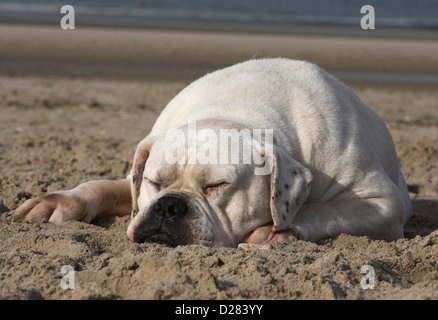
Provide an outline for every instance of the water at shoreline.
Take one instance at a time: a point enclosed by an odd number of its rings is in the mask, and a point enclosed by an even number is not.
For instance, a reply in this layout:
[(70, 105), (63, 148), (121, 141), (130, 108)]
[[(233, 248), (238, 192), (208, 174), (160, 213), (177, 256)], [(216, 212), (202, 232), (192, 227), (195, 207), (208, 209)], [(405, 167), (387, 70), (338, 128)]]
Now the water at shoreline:
[[(438, 30), (438, 0), (388, 0), (376, 1), (354, 0), (312, 0), (308, 1), (288, 0), (266, 1), (258, 0), (246, 1), (224, 0), (128, 0), (123, 2), (111, 0), (97, 0), (92, 2), (84, 0), (72, 0), (67, 3), (75, 8), (76, 21), (89, 25), (137, 26), (142, 27), (191, 24), (195, 28), (201, 28), (206, 24), (231, 24), (239, 26), (256, 25), (260, 27), (297, 25), (304, 26), (325, 26), (351, 28), (360, 26), (360, 19), (364, 16), (360, 12), (361, 7), (366, 4), (374, 6), (376, 17), (376, 28)], [(23, 0), (18, 3), (7, 0), (0, 4), (0, 22), (25, 22), (42, 23), (59, 22), (62, 3), (52, 0)]]

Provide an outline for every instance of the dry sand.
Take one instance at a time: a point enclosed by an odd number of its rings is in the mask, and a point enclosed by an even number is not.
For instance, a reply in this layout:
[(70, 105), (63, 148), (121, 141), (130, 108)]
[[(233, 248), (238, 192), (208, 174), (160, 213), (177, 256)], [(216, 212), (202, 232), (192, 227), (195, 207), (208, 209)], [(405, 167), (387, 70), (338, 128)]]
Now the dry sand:
[[(272, 243), (269, 250), (249, 250), (229, 248), (214, 249), (196, 245), (172, 248), (156, 244), (135, 244), (128, 241), (125, 233), (130, 217), (115, 217), (97, 220), (92, 224), (71, 221), (57, 227), (50, 224), (33, 225), (16, 223), (13, 218), (14, 209), (27, 199), (41, 193), (70, 188), (90, 179), (117, 179), (125, 176), (129, 170), (136, 144), (145, 136), (162, 108), (180, 90), (187, 85), (188, 81), (110, 80), (85, 78), (0, 75), (0, 299), (91, 299), (95, 298), (118, 299), (438, 299), (438, 93), (437, 86), (349, 83), (359, 97), (385, 120), (394, 138), (400, 162), (411, 192), (415, 214), (405, 228), (406, 238), (392, 242), (378, 241), (346, 235), (316, 243), (297, 241), (289, 245)], [(376, 274), (375, 289), (361, 289), (361, 268), (364, 264), (373, 266)], [(75, 270), (75, 290), (61, 289), (61, 267), (70, 264)]]

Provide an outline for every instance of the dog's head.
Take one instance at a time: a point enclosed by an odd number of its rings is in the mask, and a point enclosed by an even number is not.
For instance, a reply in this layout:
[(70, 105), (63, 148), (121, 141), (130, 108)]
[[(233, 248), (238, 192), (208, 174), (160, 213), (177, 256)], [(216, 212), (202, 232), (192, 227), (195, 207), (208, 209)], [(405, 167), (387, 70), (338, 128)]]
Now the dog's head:
[(187, 125), (169, 134), (145, 138), (137, 147), (131, 172), (132, 182), (132, 219), (127, 232), (130, 239), (136, 242), (158, 242), (170, 245), (202, 244), (210, 246), (226, 246), (235, 247), (257, 228), (267, 224), (273, 224), (276, 231), (288, 228), (297, 212), (308, 196), (312, 176), (309, 170), (304, 167), (271, 143), (263, 143), (252, 134), (246, 135), (246, 148), (244, 131), (230, 131), (238, 134), (241, 143), (236, 147), (231, 136), (225, 139), (223, 131), (216, 129), (208, 129), (207, 125), (217, 128), (217, 124), (205, 123), (200, 128), (198, 123), (198, 130), (195, 135)]

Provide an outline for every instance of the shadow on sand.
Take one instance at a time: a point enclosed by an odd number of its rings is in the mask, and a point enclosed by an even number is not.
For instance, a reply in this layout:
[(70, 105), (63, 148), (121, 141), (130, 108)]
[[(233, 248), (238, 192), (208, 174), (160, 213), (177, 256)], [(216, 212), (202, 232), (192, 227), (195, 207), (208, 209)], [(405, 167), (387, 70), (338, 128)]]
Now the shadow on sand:
[(413, 199), (412, 202), (413, 210), (413, 214), (411, 218), (408, 222), (405, 227), (405, 238), (413, 238), (418, 235), (422, 236), (426, 236), (438, 229), (438, 200), (424, 199)]

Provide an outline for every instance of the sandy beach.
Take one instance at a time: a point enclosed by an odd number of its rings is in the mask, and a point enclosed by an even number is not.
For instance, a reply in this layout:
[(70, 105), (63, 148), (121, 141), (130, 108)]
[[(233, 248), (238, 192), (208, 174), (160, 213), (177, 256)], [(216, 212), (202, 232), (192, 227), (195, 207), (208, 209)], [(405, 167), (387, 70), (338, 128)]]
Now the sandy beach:
[[(208, 33), (190, 31), (83, 29), (65, 32), (56, 27), (0, 24), (0, 299), (438, 299), (438, 80), (438, 41), (428, 38), (373, 37)], [(252, 58), (280, 56), (311, 61), (336, 74), (370, 107), (382, 117), (393, 136), (402, 170), (408, 184), (415, 214), (405, 227), (405, 238), (392, 242), (379, 241), (345, 234), (316, 243), (297, 241), (290, 244), (270, 243), (268, 250), (246, 250), (239, 248), (211, 248), (195, 245), (172, 248), (157, 244), (135, 244), (127, 239), (126, 230), (130, 217), (113, 217), (95, 220), (92, 224), (71, 221), (59, 226), (49, 224), (29, 225), (15, 222), (13, 216), (15, 209), (27, 199), (45, 192), (72, 188), (82, 182), (94, 179), (117, 179), (125, 177), (129, 171), (136, 145), (144, 137), (167, 102), (194, 79), (215, 69)], [(361, 289), (361, 268), (366, 265), (373, 266), (376, 276), (374, 289)], [(61, 287), (63, 265), (71, 265), (75, 271), (75, 290), (66, 290)], [(375, 73), (392, 74), (390, 78), (378, 77)]]

